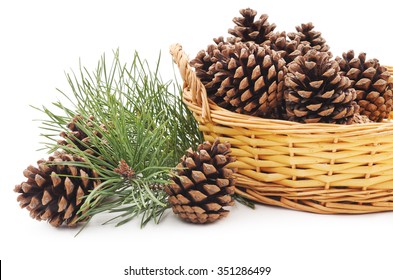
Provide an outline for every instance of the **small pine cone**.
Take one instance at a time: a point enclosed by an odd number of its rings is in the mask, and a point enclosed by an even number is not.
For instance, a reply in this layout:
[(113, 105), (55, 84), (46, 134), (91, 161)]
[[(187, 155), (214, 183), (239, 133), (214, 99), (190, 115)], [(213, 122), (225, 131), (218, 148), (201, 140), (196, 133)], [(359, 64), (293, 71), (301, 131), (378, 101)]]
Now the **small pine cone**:
[(263, 13), (258, 20), (254, 20), (257, 13), (255, 10), (248, 8), (246, 9), (242, 9), (239, 11), (242, 17), (234, 17), (233, 22), (237, 25), (233, 28), (228, 30), (228, 33), (232, 35), (236, 38), (239, 38), (242, 42), (246, 42), (251, 41), (257, 44), (261, 44), (267, 40), (269, 35), (273, 32), (276, 27), (275, 23), (271, 24), (267, 21), (269, 16)]
[[(225, 42), (223, 37), (220, 37), (213, 40), (217, 43), (208, 45), (207, 49), (199, 51), (197, 55), (194, 59), (190, 61), (190, 65), (195, 68), (196, 74), (200, 81), (204, 84), (211, 82), (214, 75), (216, 73), (215, 64), (218, 60), (218, 59), (215, 55), (222, 52), (227, 53), (231, 48), (233, 44), (228, 42)], [(213, 100), (216, 101), (218, 100)], [(215, 102), (218, 103), (220, 102)]]
[(288, 33), (288, 37), (293, 40), (298, 36), (300, 37), (300, 41), (305, 43), (309, 43), (311, 47), (312, 48), (318, 51), (322, 52), (326, 52), (329, 54), (329, 58), (332, 58), (332, 54), (333, 53), (329, 52), (330, 48), (326, 43), (326, 40), (321, 36), (321, 32), (317, 31), (314, 30), (314, 26), (311, 22), (306, 24), (300, 24), (302, 25), (296, 27), (297, 32), (294, 32)]
[(360, 114), (368, 116), (370, 120), (379, 122), (388, 117), (390, 112), (392, 111), (393, 99), (393, 92), (392, 94), (393, 85), (390, 80), (391, 75), (387, 69), (381, 65), (377, 59), (370, 59), (366, 61), (366, 53), (360, 53), (356, 58), (353, 50), (348, 51), (350, 52), (343, 53), (342, 58), (337, 56), (336, 60), (339, 64), (342, 75), (344, 75), (351, 80), (351, 85), (355, 88), (357, 97), (356, 100), (360, 107)]
[(95, 171), (80, 167), (72, 162), (83, 162), (84, 160), (79, 157), (74, 157), (65, 153), (56, 152), (46, 160), (38, 160), (38, 168), (31, 165), (25, 169), (23, 173), (27, 180), (16, 186), (14, 191), (19, 193), (17, 200), (20, 204), (21, 208), (26, 208), (30, 213), (31, 217), (40, 220), (46, 220), (53, 226), (57, 227), (63, 224), (69, 226), (75, 226), (78, 222), (79, 215), (78, 212), (84, 201), (84, 197), (99, 184), (98, 176)]
[(260, 46), (252, 42), (244, 43), (239, 42), (234, 45), (230, 44), (223, 44), (219, 47), (215, 48), (213, 52), (209, 52), (209, 47), (206, 54), (211, 58), (208, 60), (214, 62), (208, 67), (209, 71), (199, 71), (200, 67), (206, 69), (207, 66), (202, 66), (193, 62), (197, 75), (205, 86), (209, 98), (220, 106), (229, 110), (244, 114), (270, 118), (270, 117), (277, 118), (283, 109), (283, 101), (284, 79), (286, 72), (285, 62), (277, 52), (264, 45)]
[[(68, 131), (64, 131), (59, 134), (63, 139), (58, 141), (58, 145), (70, 145), (70, 141), (77, 147), (82, 151), (85, 151), (91, 154), (95, 154), (95, 149), (91, 143), (91, 138), (85, 133), (87, 132), (93, 134), (99, 138), (102, 138), (102, 133), (98, 130), (94, 121), (95, 121), (93, 116), (91, 116), (87, 119), (80, 115), (76, 115), (71, 121), (71, 122), (67, 124)], [(105, 126), (102, 123), (99, 127), (102, 132), (106, 130)]]
[(300, 42), (300, 36), (296, 35), (288, 40), (288, 37), (285, 32), (275, 32), (270, 35), (268, 40), (263, 44), (270, 46), (271, 49), (277, 51), (282, 57), (286, 62), (288, 64), (294, 60), (297, 56), (301, 55), (305, 55), (311, 48), (310, 43), (305, 41)]
[(186, 221), (193, 223), (210, 223), (228, 215), (229, 211), (222, 207), (233, 205), (234, 201), (232, 197), (234, 193), (234, 188), (233, 170), (225, 167), (229, 163), (235, 160), (229, 155), (230, 151), (230, 143), (221, 143), (217, 139), (213, 144), (206, 142), (199, 145), (196, 153), (191, 149), (188, 150), (177, 167), (177, 175), (173, 176), (170, 184), (164, 188), (169, 197), (168, 200), (172, 208), (173, 212)]
[(373, 123), (373, 121), (372, 121), (365, 115), (361, 115), (360, 113), (356, 113), (356, 115), (355, 113), (352, 121), (352, 124), (360, 124), (369, 123)]
[(285, 82), (287, 88), (285, 91), (286, 109), (289, 120), (305, 123), (313, 123), (320, 122), (329, 123), (348, 124), (352, 122), (353, 115), (358, 111), (358, 106), (355, 101), (356, 95), (355, 90), (351, 88), (349, 79), (340, 75), (338, 63), (329, 59), (329, 55), (325, 52), (321, 52), (311, 49), (306, 55), (297, 57), (288, 67), (288, 73)]
[(296, 38), (299, 40), (288, 40), (287, 36), (285, 31), (281, 32), (275, 32), (270, 34), (268, 38), (263, 44), (268, 45), (271, 49), (276, 51), (277, 52), (288, 62), (285, 58), (289, 55), (287, 54), (294, 52), (297, 48), (300, 42), (299, 37)]

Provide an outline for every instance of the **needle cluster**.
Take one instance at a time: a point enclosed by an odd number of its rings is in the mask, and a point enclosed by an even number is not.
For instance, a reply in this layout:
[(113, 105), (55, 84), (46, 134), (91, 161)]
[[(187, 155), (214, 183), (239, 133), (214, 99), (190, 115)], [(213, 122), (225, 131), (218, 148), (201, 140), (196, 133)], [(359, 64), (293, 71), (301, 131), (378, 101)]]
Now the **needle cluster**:
[[(164, 82), (159, 74), (160, 58), (153, 69), (135, 52), (130, 64), (121, 63), (118, 50), (114, 52), (112, 63), (108, 63), (104, 54), (92, 72), (81, 65), (78, 72), (66, 75), (70, 87), (68, 91), (60, 91), (64, 100), (52, 103), (54, 108), (43, 107), (39, 109), (46, 114), (46, 119), (42, 121), (43, 136), (45, 137), (45, 148), (52, 152), (60, 150), (66, 153), (82, 157), (85, 161), (77, 163), (97, 173), (99, 177), (90, 179), (101, 182), (85, 198), (80, 210), (80, 221), (103, 212), (113, 212), (118, 214), (112, 219), (117, 220), (117, 225), (123, 224), (138, 216), (142, 216), (140, 224), (144, 225), (151, 220), (158, 222), (168, 205), (167, 198), (164, 187), (168, 182), (171, 170), (176, 165), (184, 150), (201, 142), (202, 137), (192, 116), (181, 100), (180, 85), (175, 81)], [(70, 122), (77, 130), (70, 131)], [(59, 135), (68, 135), (60, 141)], [(76, 134), (84, 137), (71, 137)]]

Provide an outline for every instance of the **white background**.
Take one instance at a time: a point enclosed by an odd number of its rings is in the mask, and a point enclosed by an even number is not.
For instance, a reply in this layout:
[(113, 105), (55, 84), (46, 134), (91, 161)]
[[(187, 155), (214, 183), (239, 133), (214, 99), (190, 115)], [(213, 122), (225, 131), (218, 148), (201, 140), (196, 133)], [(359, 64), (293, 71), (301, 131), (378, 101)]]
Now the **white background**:
[[(204, 0), (194, 1), (83, 1), (1, 0), (0, 5), (0, 77), (1, 113), (0, 208), (0, 258), (2, 262), (2, 279), (59, 279), (160, 279), (156, 277), (132, 277), (123, 275), (123, 268), (148, 266), (152, 268), (173, 267), (216, 269), (220, 266), (271, 266), (273, 272), (265, 279), (392, 279), (391, 256), (393, 249), (393, 213), (358, 215), (318, 215), (259, 205), (254, 211), (237, 204), (227, 218), (211, 225), (201, 226), (183, 223), (168, 211), (160, 225), (150, 224), (141, 231), (137, 220), (118, 228), (112, 225), (100, 226), (105, 217), (96, 219), (76, 238), (76, 230), (53, 228), (44, 222), (38, 222), (30, 218), (27, 211), (19, 208), (13, 187), (24, 180), (22, 170), (47, 154), (41, 151), (39, 122), (32, 121), (43, 116), (28, 105), (48, 105), (59, 98), (56, 88), (68, 90), (64, 73), (78, 68), (79, 59), (91, 70), (104, 52), (110, 57), (112, 50), (119, 48), (123, 60), (131, 59), (134, 49), (153, 64), (162, 50), (163, 79), (173, 78), (169, 45), (178, 42), (191, 57), (211, 43), (214, 36), (228, 36), (227, 29), (233, 27), (232, 18), (239, 15), (238, 9), (249, 7), (270, 15), (269, 21), (277, 23), (277, 30), (293, 31), (297, 24), (311, 21), (323, 34), (335, 56), (350, 49), (367, 52), (369, 58), (376, 57), (384, 64), (393, 65), (391, 13), (387, 1), (209, 1)], [(229, 279), (264, 279), (253, 276), (237, 277), (233, 276)], [(161, 279), (197, 279), (197, 277), (167, 277)], [(202, 279), (228, 279), (212, 274)]]

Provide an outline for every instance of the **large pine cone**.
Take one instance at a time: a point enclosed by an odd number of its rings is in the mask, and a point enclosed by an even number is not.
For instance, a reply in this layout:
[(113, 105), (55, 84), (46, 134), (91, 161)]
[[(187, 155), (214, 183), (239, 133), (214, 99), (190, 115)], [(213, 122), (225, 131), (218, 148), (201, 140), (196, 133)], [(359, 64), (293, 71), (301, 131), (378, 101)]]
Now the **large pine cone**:
[(221, 107), (240, 113), (270, 118), (269, 117), (277, 118), (281, 113), (282, 109), (284, 82), (284, 78), (286, 73), (285, 60), (281, 58), (280, 54), (264, 45), (261, 46), (252, 42), (229, 44), (221, 41), (217, 46), (213, 45), (209, 46), (206, 52), (199, 52), (197, 57), (191, 61), (191, 65), (195, 67), (197, 75), (205, 86), (209, 98)]
[(297, 32), (294, 32), (288, 33), (288, 37), (292, 40), (294, 40), (298, 36), (300, 37), (300, 41), (305, 44), (310, 44), (310, 47), (318, 51), (323, 52), (328, 52), (330, 59), (333, 55), (329, 52), (330, 48), (326, 43), (326, 40), (321, 36), (321, 32), (314, 30), (314, 25), (310, 22), (306, 24), (301, 24), (300, 26), (296, 26), (296, 28)]
[(390, 74), (385, 67), (381, 66), (377, 59), (370, 59), (366, 61), (366, 53), (360, 53), (356, 58), (353, 49), (348, 52), (343, 54), (342, 57), (336, 57), (343, 75), (347, 76), (351, 81), (351, 85), (355, 88), (357, 96), (356, 99), (360, 107), (360, 113), (369, 117), (370, 120), (378, 122), (382, 121), (385, 118), (387, 118), (392, 109), (393, 97), (392, 91), (393, 85), (389, 80)]
[(38, 168), (31, 165), (25, 169), (23, 173), (27, 180), (16, 186), (14, 191), (20, 193), (17, 199), (21, 207), (27, 209), (30, 213), (31, 217), (40, 220), (46, 220), (53, 226), (57, 227), (63, 224), (70, 226), (75, 226), (78, 222), (79, 215), (78, 212), (84, 201), (84, 197), (99, 184), (98, 176), (95, 171), (79, 167), (77, 163), (73, 164), (72, 162), (83, 162), (83, 158), (75, 157), (65, 153), (57, 152), (47, 160), (38, 160)]
[(347, 124), (351, 123), (353, 116), (358, 110), (358, 106), (355, 101), (356, 95), (355, 90), (351, 88), (349, 79), (340, 75), (339, 71), (340, 69), (337, 62), (329, 59), (329, 54), (325, 52), (321, 52), (311, 49), (306, 55), (297, 57), (288, 67), (288, 73), (285, 81), (287, 88), (285, 91), (286, 109), (289, 120), (306, 123), (315, 123), (317, 122)]
[(224, 167), (235, 159), (229, 155), (230, 149), (230, 143), (221, 143), (217, 139), (213, 144), (206, 142), (198, 146), (196, 153), (190, 148), (177, 167), (177, 175), (173, 176), (172, 180), (170, 185), (166, 186), (165, 190), (169, 196), (168, 200), (175, 214), (186, 221), (193, 223), (211, 223), (222, 217), (226, 217), (229, 211), (222, 207), (233, 205), (234, 201), (231, 195), (234, 193), (234, 188), (233, 170)]
[(276, 27), (275, 23), (271, 24), (267, 21), (268, 15), (264, 14), (260, 16), (259, 20), (254, 20), (257, 13), (255, 10), (248, 8), (246, 9), (241, 9), (240, 13), (243, 17), (236, 17), (232, 20), (236, 25), (235, 27), (228, 30), (228, 32), (236, 38), (243, 42), (251, 41), (260, 44), (268, 40), (269, 35), (273, 32)]

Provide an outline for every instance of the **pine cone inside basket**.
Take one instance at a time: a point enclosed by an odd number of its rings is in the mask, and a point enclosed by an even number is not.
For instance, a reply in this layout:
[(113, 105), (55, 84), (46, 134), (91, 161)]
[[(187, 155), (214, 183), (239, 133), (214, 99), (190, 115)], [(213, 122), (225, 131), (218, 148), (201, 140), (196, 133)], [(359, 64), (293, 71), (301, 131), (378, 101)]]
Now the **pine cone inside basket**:
[(342, 74), (348, 77), (351, 81), (351, 85), (355, 88), (357, 97), (356, 100), (360, 107), (360, 113), (368, 116), (370, 120), (379, 122), (388, 117), (390, 112), (392, 111), (393, 97), (392, 91), (393, 85), (388, 79), (392, 76), (385, 67), (381, 66), (377, 59), (370, 59), (366, 61), (366, 53), (360, 53), (356, 58), (353, 49), (348, 52), (343, 54), (342, 57), (337, 57), (336, 60), (338, 61)]
[[(190, 61), (190, 65), (195, 68), (196, 74), (197, 76), (204, 85), (211, 83), (214, 76), (217, 71), (214, 64), (218, 61), (216, 54), (224, 53), (233, 52), (233, 47), (231, 43), (225, 41), (223, 37), (218, 38), (214, 40), (216, 44), (209, 44), (206, 50), (200, 50), (197, 55), (194, 59)], [(214, 90), (217, 90), (218, 88), (213, 89), (212, 86), (208, 91), (209, 97), (220, 106), (223, 107), (228, 106), (227, 102), (223, 102), (223, 99), (214, 96)]]
[(305, 123), (314, 123), (319, 122), (345, 124), (351, 123), (353, 116), (358, 110), (358, 105), (354, 101), (356, 97), (355, 89), (351, 88), (349, 78), (340, 76), (338, 62), (329, 59), (329, 54), (311, 49), (306, 55), (297, 57), (288, 67), (288, 73), (285, 81), (287, 88), (285, 92), (286, 108), (289, 120)]
[(283, 100), (284, 78), (286, 73), (285, 60), (281, 58), (280, 54), (264, 45), (261, 46), (252, 42), (229, 44), (222, 41), (216, 46), (213, 45), (209, 46), (206, 52), (199, 52), (196, 58), (191, 61), (191, 65), (195, 67), (197, 75), (205, 86), (209, 98), (221, 107), (240, 113), (245, 114), (269, 118), (279, 118), (283, 110)]
[(297, 56), (301, 55), (305, 55), (311, 48), (310, 42), (303, 41), (301, 42), (300, 36), (296, 35), (291, 39), (288, 40), (288, 37), (285, 32), (276, 32), (270, 34), (267, 41), (264, 42), (264, 44), (270, 46), (271, 49), (277, 51), (283, 58), (286, 62), (288, 64), (294, 60)]
[(292, 40), (294, 40), (298, 36), (300, 37), (300, 41), (305, 43), (306, 44), (310, 44), (311, 48), (321, 52), (328, 52), (330, 59), (333, 55), (329, 52), (330, 48), (326, 43), (326, 40), (321, 36), (321, 32), (314, 30), (314, 25), (310, 22), (306, 24), (301, 24), (300, 26), (296, 26), (296, 28), (297, 32), (294, 32), (288, 33), (288, 37)]
[(352, 124), (361, 124), (368, 123), (372, 123), (374, 122), (370, 120), (366, 115), (362, 115), (359, 113), (355, 113), (353, 119)]
[(262, 14), (258, 20), (254, 20), (257, 13), (255, 10), (248, 8), (246, 9), (241, 9), (240, 11), (241, 17), (236, 17), (232, 20), (236, 25), (235, 27), (228, 30), (228, 32), (235, 37), (232, 41), (238, 39), (238, 41), (246, 42), (251, 41), (260, 44), (268, 40), (269, 35), (273, 32), (276, 27), (275, 23), (271, 24), (268, 21), (268, 15)]

